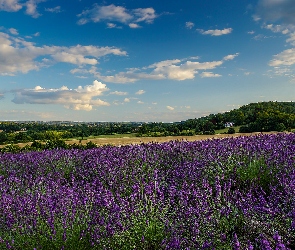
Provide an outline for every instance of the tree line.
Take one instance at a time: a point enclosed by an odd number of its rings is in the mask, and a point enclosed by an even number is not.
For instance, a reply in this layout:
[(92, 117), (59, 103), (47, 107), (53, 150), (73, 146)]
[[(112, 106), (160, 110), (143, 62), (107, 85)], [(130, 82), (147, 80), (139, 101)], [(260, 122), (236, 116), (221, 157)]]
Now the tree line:
[(121, 122), (89, 123), (67, 124), (56, 124), (32, 122), (0, 122), (0, 144), (39, 141), (45, 142), (50, 141), (57, 141), (72, 138), (78, 138), (83, 139), (89, 136), (107, 135), (116, 134), (136, 134), (136, 136), (171, 136), (205, 134), (215, 134), (216, 130), (224, 129), (227, 122), (232, 123), (240, 129), (236, 132), (234, 128), (229, 128), (227, 133), (241, 132), (242, 133), (249, 132), (290, 131), (295, 128), (295, 102), (270, 102), (251, 103), (227, 112), (214, 114), (199, 118), (189, 119), (185, 121), (169, 123), (159, 122)]

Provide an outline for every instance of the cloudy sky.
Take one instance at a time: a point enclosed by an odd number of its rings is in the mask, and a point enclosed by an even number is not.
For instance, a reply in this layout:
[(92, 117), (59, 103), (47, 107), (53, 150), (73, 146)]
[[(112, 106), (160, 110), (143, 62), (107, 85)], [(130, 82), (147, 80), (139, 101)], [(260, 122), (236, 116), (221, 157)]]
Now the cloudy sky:
[(0, 0), (0, 120), (64, 120), (87, 121), (160, 121), (167, 122), (184, 120), (230, 110), (252, 102), (269, 101), (294, 101), (295, 89), (295, 0), (218, 0), (196, 1), (146, 0), (111, 1), (75, 0), (68, 1), (48, 0)]

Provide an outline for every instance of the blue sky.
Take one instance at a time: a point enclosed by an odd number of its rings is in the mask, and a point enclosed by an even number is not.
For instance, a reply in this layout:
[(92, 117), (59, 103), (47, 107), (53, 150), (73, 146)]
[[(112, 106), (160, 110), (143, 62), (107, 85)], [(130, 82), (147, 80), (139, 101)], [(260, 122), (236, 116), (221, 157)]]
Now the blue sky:
[(271, 101), (294, 101), (295, 86), (295, 0), (215, 0), (205, 1), (197, 0), (167, 1), (144, 0), (110, 1), (74, 0), (68, 1), (46, 0), (0, 0), (0, 120), (63, 120), (86, 121), (154, 121), (171, 122), (190, 119), (230, 110), (252, 102)]

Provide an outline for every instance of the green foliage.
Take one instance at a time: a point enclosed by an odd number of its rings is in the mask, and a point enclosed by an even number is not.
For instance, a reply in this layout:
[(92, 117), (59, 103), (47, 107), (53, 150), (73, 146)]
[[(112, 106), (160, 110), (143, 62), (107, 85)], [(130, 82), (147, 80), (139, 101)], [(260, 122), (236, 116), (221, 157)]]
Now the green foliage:
[[(63, 249), (67, 250), (78, 249), (85, 250), (92, 249), (90, 238), (87, 236), (86, 229), (86, 223), (82, 221), (79, 221), (78, 216), (71, 221), (62, 222), (62, 218), (56, 219), (54, 223), (54, 229), (50, 226), (46, 220), (39, 216), (36, 221), (35, 230), (35, 234), (21, 228), (16, 228), (12, 232), (8, 232), (4, 230), (1, 231), (1, 238), (9, 242), (13, 240), (14, 244), (12, 249), (21, 249), (23, 250), (40, 249), (50, 250), (55, 249)], [(1, 248), (0, 245), (0, 249), (6, 249), (8, 248)], [(80, 237), (83, 233), (84, 237)], [(53, 241), (51, 237), (55, 239)]]
[(270, 192), (270, 185), (278, 185), (278, 181), (276, 177), (278, 170), (275, 168), (266, 164), (264, 158), (259, 158), (261, 159), (254, 159), (249, 162), (249, 163), (242, 166), (239, 166), (236, 170), (237, 179), (239, 184), (239, 188), (243, 189), (247, 188), (251, 185), (255, 185), (261, 187), (268, 195)]
[(86, 123), (58, 123), (54, 124), (50, 123), (22, 122), (0, 122), (0, 130), (4, 130), (0, 134), (0, 143), (5, 143), (26, 142), (35, 140), (48, 141), (53, 141), (70, 138), (78, 138), (82, 140), (90, 136), (109, 135), (136, 134), (136, 136), (182, 136), (200, 134), (214, 134), (216, 130), (220, 130), (225, 128), (224, 124), (227, 122), (233, 122), (239, 129), (240, 133), (276, 131), (280, 132), (285, 131), (292, 131), (295, 127), (295, 102), (269, 102), (252, 103), (224, 113), (211, 114), (207, 116), (199, 118), (189, 119), (185, 121), (169, 123), (157, 122), (142, 123), (122, 122)]
[(249, 126), (241, 126), (239, 129), (239, 133), (249, 133), (250, 131), (248, 127)]
[(0, 142), (1, 144), (6, 142), (8, 137), (6, 132), (0, 132)]
[(1, 152), (6, 152), (17, 153), (21, 151), (21, 148), (17, 145), (9, 144), (7, 145), (1, 149)]
[(235, 134), (235, 132), (236, 132), (234, 128), (229, 128), (227, 134)]
[(85, 148), (88, 149), (96, 148), (97, 146), (97, 144), (96, 144), (91, 141), (90, 141), (86, 143)]

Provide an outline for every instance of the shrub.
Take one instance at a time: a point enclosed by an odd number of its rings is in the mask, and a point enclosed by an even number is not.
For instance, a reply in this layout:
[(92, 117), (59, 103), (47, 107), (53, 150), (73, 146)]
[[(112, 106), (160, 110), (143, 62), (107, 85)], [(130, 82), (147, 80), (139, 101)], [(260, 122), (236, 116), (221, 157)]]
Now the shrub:
[(229, 128), (227, 134), (235, 134), (235, 132), (236, 132), (234, 128), (230, 127), (232, 128)]

